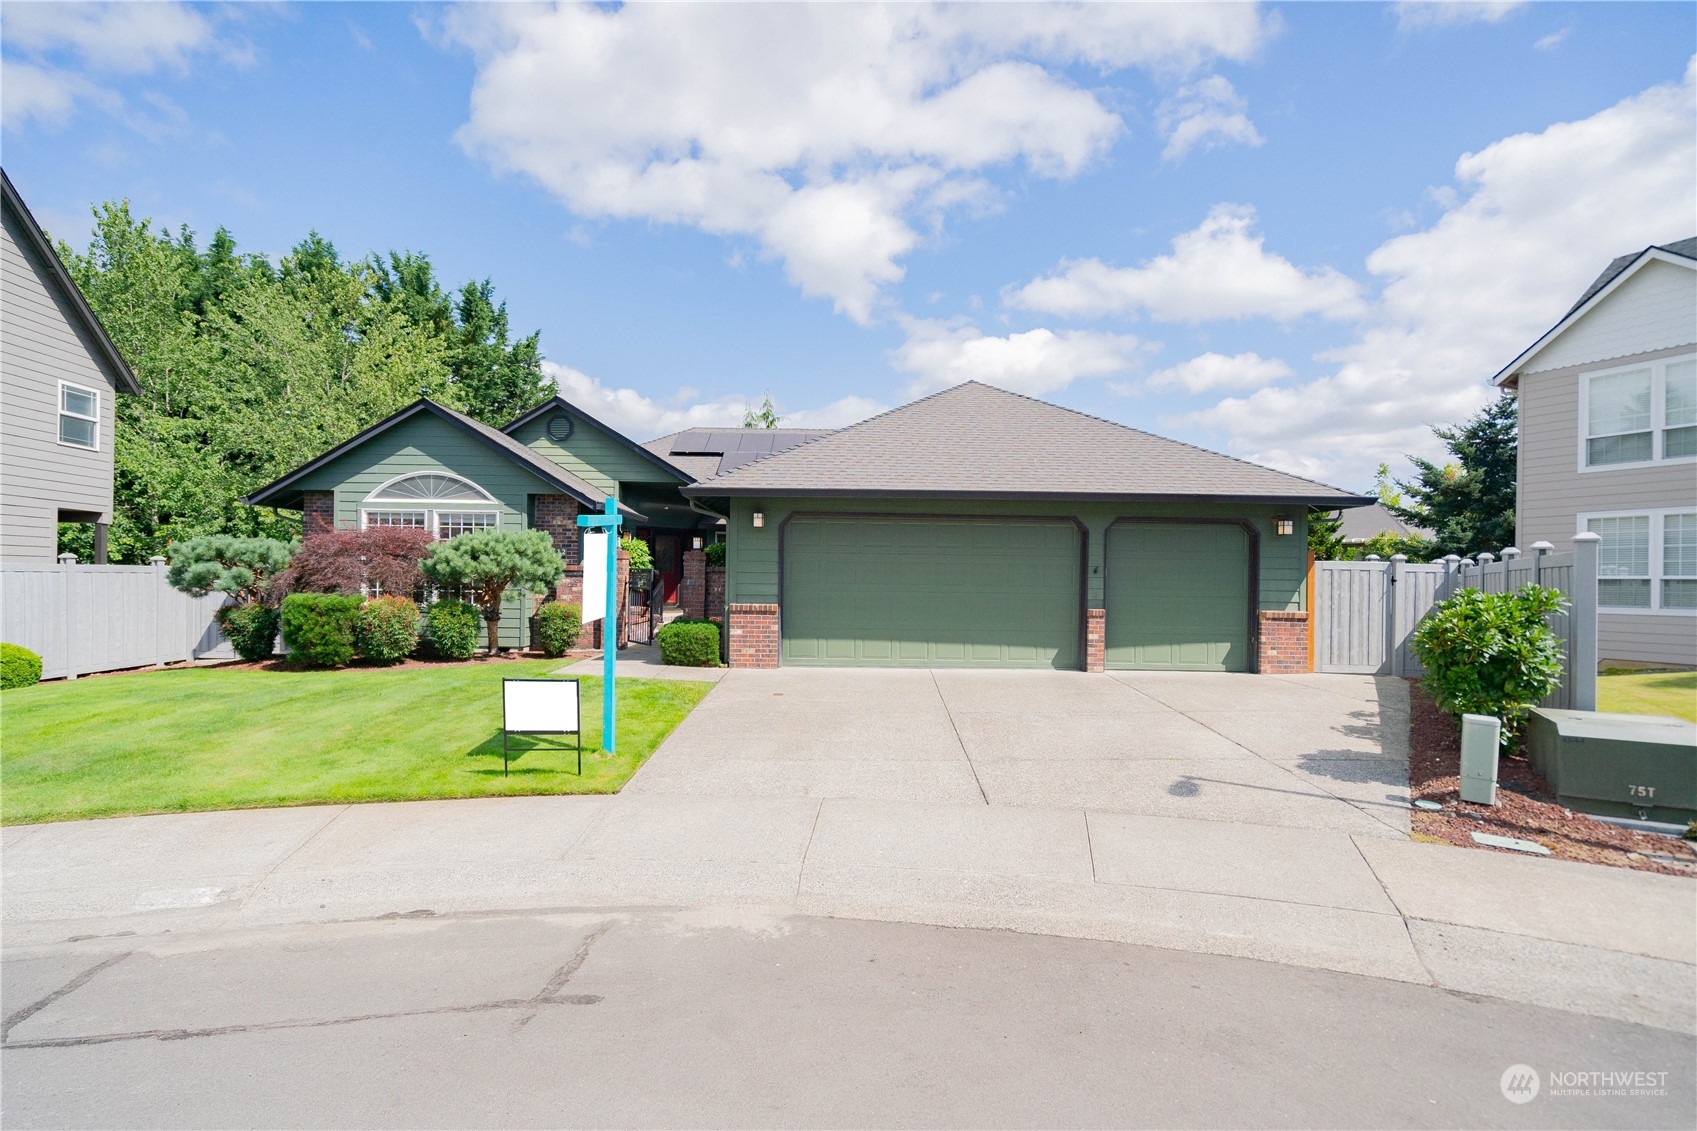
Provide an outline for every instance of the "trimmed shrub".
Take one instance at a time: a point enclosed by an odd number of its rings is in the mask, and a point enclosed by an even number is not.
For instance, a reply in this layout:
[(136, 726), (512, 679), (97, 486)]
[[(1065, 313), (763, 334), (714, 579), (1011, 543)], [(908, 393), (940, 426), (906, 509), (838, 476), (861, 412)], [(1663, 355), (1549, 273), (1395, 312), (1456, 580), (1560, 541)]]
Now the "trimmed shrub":
[(724, 567), (726, 563), (726, 557), (729, 543), (721, 542), (706, 543), (705, 552), (706, 564), (710, 567)]
[(227, 606), (219, 610), (217, 617), (220, 627), (240, 658), (249, 662), (260, 662), (273, 656), (281, 616), (276, 608), (257, 603), (243, 605)]
[(719, 626), (712, 621), (687, 618), (680, 618), (666, 624), (656, 632), (655, 639), (659, 647), (662, 663), (667, 665), (705, 667), (717, 666), (719, 662)]
[(409, 527), (375, 526), (357, 530), (337, 529), (309, 534), (290, 561), (288, 567), (272, 579), (272, 590), (282, 593), (309, 592), (358, 595), (374, 589), (386, 595), (410, 596), (422, 590), (424, 579), (418, 563), (425, 556), (433, 540), (429, 531)]
[(168, 582), (177, 590), (199, 597), (215, 591), (229, 594), (239, 605), (264, 601), (273, 576), (286, 568), (297, 546), (293, 543), (267, 538), (250, 538), (219, 534), (197, 536), (169, 546)]
[(582, 629), (581, 609), (578, 605), (557, 601), (548, 601), (538, 608), (535, 620), (536, 642), (546, 656), (553, 657), (562, 656), (576, 644)]
[(466, 602), (449, 600), (434, 602), (425, 613), (426, 629), (432, 649), (440, 657), (451, 660), (467, 660), (476, 652), (478, 640), (479, 612), (476, 607)]
[(487, 642), (491, 655), (499, 649), (503, 599), (507, 591), (544, 593), (552, 591), (563, 575), (563, 561), (546, 532), (538, 529), (520, 530), (483, 530), (464, 533), (444, 542), (435, 542), (419, 565), (426, 578), (440, 589), (456, 589), (473, 594), (486, 626)]
[(416, 602), (404, 596), (382, 596), (367, 601), (360, 610), (355, 639), (356, 647), (365, 658), (380, 663), (393, 663), (402, 660), (414, 651), (419, 641), (420, 614)]
[(282, 636), (292, 656), (323, 667), (345, 667), (354, 657), (356, 634), (363, 602), (357, 597), (328, 594), (294, 594), (284, 599), (281, 608)]
[(654, 566), (651, 548), (646, 542), (629, 535), (620, 537), (619, 548), (629, 555), (628, 568), (632, 572), (651, 570)]
[(0, 643), (0, 689), (11, 689), (34, 685), (40, 681), (42, 670), (41, 658), (32, 651), (21, 646), (8, 643)]
[(1509, 750), (1529, 710), (1558, 687), (1563, 672), (1561, 640), (1547, 626), (1546, 618), (1565, 604), (1560, 590), (1528, 585), (1511, 592), (1495, 593), (1466, 589), (1433, 607), (1414, 634), (1411, 648), (1426, 670), (1422, 683), (1439, 709), (1457, 718), (1466, 713), (1494, 716), (1502, 721), (1502, 745)]

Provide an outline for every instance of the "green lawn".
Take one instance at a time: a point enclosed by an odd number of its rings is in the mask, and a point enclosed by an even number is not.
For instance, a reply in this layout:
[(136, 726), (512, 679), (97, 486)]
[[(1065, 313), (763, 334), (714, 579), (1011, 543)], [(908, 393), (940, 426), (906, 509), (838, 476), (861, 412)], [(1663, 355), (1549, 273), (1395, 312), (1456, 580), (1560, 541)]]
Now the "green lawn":
[(1598, 707), (1599, 711), (1639, 714), (1667, 715), (1697, 722), (1697, 672), (1661, 672), (1657, 673), (1605, 675), (1598, 678)]
[(539, 677), (562, 665), (558, 660), (329, 671), (181, 669), (59, 682), (6, 691), (0, 698), (0, 821), (8, 824), (129, 814), (319, 803), (530, 794), (615, 792), (710, 689), (708, 683), (632, 679), (618, 681), (619, 751), (612, 758), (601, 751), (601, 679), (582, 678), (583, 775), (577, 776), (575, 749), (540, 749), (561, 740), (516, 738), (510, 778), (501, 774), (502, 677)]

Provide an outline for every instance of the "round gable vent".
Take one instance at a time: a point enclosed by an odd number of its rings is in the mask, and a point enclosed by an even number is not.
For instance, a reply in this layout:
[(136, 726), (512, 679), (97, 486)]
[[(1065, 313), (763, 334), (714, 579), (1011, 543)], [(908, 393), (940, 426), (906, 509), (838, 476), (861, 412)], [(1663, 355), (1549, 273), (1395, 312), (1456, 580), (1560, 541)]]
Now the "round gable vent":
[(574, 422), (569, 415), (561, 413), (552, 417), (547, 424), (547, 433), (554, 440), (564, 442), (572, 436), (574, 429)]

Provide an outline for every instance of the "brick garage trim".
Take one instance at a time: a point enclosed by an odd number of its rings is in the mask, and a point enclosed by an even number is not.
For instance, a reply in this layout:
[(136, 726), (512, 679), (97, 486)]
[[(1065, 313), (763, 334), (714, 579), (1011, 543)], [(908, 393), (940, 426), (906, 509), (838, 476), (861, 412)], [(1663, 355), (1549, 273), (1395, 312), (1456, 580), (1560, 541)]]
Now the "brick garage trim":
[(1102, 608), (1087, 609), (1085, 672), (1101, 673), (1105, 671), (1105, 632), (1106, 610)]
[(773, 669), (779, 666), (780, 631), (779, 626), (779, 606), (775, 604), (731, 604), (727, 608), (729, 631), (729, 663), (732, 668), (756, 668)]
[(1263, 674), (1297, 674), (1311, 671), (1308, 628), (1309, 614), (1305, 611), (1285, 611), (1263, 610), (1258, 614), (1257, 671)]

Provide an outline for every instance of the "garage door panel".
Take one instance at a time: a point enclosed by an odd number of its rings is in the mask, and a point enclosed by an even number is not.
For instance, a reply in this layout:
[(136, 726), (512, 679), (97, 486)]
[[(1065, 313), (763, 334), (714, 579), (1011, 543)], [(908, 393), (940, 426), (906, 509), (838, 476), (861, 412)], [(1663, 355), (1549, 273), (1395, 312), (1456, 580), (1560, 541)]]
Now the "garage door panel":
[(1070, 523), (1026, 523), (864, 519), (795, 519), (786, 528), (782, 629), (784, 663), (1077, 667), (1081, 538)]
[(1107, 617), (1105, 658), (1108, 668), (1249, 671), (1249, 537), (1240, 526), (1224, 524), (1130, 523), (1111, 527), (1105, 544)]

